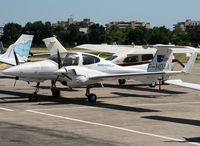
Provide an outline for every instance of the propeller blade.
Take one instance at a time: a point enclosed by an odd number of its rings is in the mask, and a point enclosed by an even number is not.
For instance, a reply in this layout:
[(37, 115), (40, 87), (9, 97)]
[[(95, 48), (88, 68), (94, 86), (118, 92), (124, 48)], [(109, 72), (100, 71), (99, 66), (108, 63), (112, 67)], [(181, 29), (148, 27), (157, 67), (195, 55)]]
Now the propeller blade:
[(16, 82), (18, 80), (15, 80), (13, 88), (15, 88)]
[(15, 80), (13, 88), (15, 88), (16, 82), (18, 79), (19, 81), (19, 77), (15, 77)]
[(61, 66), (61, 60), (59, 50), (57, 50), (58, 62), (58, 67), (60, 70)]
[(19, 61), (16, 54), (14, 50), (13, 49), (15, 59), (16, 65), (19, 65)]

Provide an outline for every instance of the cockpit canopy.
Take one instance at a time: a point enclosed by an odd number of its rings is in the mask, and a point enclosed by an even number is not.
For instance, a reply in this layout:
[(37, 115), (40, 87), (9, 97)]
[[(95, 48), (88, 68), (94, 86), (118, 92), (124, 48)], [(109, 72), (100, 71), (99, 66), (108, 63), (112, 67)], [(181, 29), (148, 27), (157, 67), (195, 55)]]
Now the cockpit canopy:
[[(94, 64), (100, 62), (100, 59), (98, 57), (88, 54), (72, 52), (62, 52), (64, 53), (60, 53), (61, 64), (61, 68), (63, 66), (70, 66), (74, 65), (72, 66), (85, 65)], [(48, 59), (53, 61), (57, 63), (58, 63), (58, 56), (57, 54), (52, 56)]]

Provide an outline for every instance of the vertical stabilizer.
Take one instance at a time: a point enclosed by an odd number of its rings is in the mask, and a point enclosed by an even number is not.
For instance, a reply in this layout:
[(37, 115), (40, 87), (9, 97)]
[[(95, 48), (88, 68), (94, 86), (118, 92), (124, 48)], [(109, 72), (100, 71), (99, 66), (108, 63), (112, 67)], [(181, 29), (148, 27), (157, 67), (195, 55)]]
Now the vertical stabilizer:
[(30, 49), (32, 43), (33, 35), (28, 35), (22, 34), (20, 37), (14, 44), (10, 45), (6, 52), (2, 55), (0, 57), (0, 62), (12, 65), (16, 65), (15, 57), (14, 54), (14, 50), (20, 63), (22, 63), (26, 61), (27, 61)]
[(51, 56), (57, 54), (57, 51), (59, 51), (59, 53), (63, 52), (67, 52), (67, 51), (55, 37), (51, 37), (49, 38), (43, 39), (44, 42), (49, 51)]
[(20, 62), (24, 62), (27, 61), (29, 54), (33, 38), (33, 35), (28, 35), (22, 34), (18, 39), (13, 45), (13, 48), (18, 57), (20, 61)]
[(4, 47), (2, 42), (0, 40), (0, 54), (4, 54), (5, 52)]
[(165, 46), (160, 46), (156, 47), (157, 49), (157, 51), (151, 63), (149, 63), (147, 71), (150, 72), (166, 71), (170, 71), (171, 69), (172, 60), (173, 56), (173, 52), (169, 47)]
[(195, 62), (197, 57), (197, 53), (198, 55), (197, 51), (194, 51), (192, 54), (192, 55), (183, 69), (183, 72), (188, 73), (190, 73)]

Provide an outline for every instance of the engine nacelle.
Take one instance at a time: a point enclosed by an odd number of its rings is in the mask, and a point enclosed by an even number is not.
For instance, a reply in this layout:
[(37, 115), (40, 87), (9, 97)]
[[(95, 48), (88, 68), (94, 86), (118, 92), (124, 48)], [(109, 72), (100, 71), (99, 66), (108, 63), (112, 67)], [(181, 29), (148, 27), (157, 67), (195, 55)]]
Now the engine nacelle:
[(85, 85), (87, 85), (88, 78), (85, 76), (75, 76), (71, 79), (73, 80), (68, 80), (60, 82), (64, 85), (74, 87), (79, 87)]

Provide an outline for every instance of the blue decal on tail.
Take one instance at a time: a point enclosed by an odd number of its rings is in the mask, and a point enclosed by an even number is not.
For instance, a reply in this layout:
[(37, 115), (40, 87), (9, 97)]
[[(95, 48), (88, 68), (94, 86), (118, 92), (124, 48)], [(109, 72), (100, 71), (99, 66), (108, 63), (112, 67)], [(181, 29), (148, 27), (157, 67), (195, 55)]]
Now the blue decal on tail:
[(164, 55), (158, 55), (157, 58), (157, 62), (163, 62), (164, 58)]
[(17, 54), (22, 57), (24, 57), (28, 58), (30, 49), (32, 42), (32, 40), (30, 40), (24, 43), (20, 43), (15, 45), (13, 45), (13, 48), (16, 53)]

